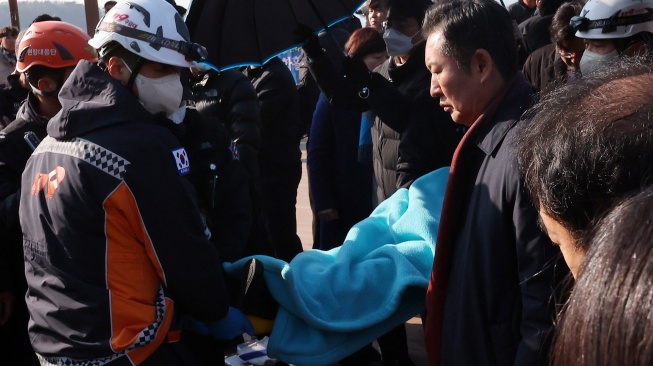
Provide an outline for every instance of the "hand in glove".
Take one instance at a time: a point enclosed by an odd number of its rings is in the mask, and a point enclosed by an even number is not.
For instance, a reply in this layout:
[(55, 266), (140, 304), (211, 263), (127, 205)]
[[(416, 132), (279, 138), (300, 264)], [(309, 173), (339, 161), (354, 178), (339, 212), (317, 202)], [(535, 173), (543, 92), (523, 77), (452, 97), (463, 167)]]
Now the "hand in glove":
[(248, 318), (238, 309), (230, 307), (227, 317), (219, 321), (208, 323), (200, 322), (190, 317), (184, 317), (184, 329), (188, 330), (201, 335), (211, 335), (215, 338), (221, 340), (230, 340), (242, 335), (244, 333), (255, 335), (254, 330)]
[(361, 58), (357, 57), (347, 57), (343, 59), (342, 70), (343, 81), (347, 84), (348, 87), (356, 91), (362, 99), (366, 98), (365, 94), (369, 92), (368, 88), (372, 79), (372, 74), (371, 72)]
[(315, 59), (321, 56), (323, 52), (321, 45), (320, 45), (318, 36), (306, 25), (300, 23), (297, 28), (293, 31), (294, 39), (295, 43), (303, 43), (302, 48), (308, 57)]

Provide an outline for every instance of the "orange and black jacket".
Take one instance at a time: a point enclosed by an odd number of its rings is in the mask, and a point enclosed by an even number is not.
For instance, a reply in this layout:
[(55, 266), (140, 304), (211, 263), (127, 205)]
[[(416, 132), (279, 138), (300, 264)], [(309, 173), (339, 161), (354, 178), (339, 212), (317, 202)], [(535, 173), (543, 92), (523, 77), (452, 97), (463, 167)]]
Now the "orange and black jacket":
[(45, 362), (69, 364), (102, 364), (120, 357), (128, 357), (134, 365), (143, 362), (163, 343), (170, 328), (174, 312), (186, 313), (201, 321), (215, 321), (226, 316), (228, 304), (219, 257), (215, 248), (204, 235), (204, 227), (192, 190), (184, 176), (192, 167), (175, 137), (166, 129), (153, 123), (153, 116), (142, 108), (133, 94), (95, 65), (83, 61), (78, 64), (59, 94), (63, 109), (48, 123), (48, 135), (33, 153), (22, 177), (20, 220), (24, 239), (25, 265), (28, 287), (26, 298), (31, 318), (29, 328), (34, 350)]

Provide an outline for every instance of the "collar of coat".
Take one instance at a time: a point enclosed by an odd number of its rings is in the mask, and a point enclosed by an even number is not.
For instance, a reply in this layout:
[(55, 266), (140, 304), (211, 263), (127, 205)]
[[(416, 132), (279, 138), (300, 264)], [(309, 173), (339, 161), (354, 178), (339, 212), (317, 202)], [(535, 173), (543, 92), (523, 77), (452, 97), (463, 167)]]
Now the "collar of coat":
[(509, 130), (519, 121), (526, 110), (531, 107), (534, 101), (534, 91), (532, 86), (526, 81), (521, 72), (518, 72), (506, 85), (485, 110), (472, 125), (468, 133), (475, 141), (477, 146), (487, 155), (492, 155), (496, 153), (501, 142), (505, 137)]

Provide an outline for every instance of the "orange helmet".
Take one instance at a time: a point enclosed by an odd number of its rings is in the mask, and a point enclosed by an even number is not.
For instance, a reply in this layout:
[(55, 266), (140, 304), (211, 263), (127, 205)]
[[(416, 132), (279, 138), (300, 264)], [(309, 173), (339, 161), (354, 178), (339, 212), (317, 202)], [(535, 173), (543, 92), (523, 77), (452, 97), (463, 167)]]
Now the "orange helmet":
[(74, 66), (82, 59), (97, 63), (97, 54), (94, 48), (87, 43), (90, 38), (83, 30), (71, 24), (60, 21), (45, 21), (32, 24), (26, 31), (17, 48), (17, 56), (16, 71), (24, 72), (34, 65), (39, 65), (51, 68), (61, 68)]

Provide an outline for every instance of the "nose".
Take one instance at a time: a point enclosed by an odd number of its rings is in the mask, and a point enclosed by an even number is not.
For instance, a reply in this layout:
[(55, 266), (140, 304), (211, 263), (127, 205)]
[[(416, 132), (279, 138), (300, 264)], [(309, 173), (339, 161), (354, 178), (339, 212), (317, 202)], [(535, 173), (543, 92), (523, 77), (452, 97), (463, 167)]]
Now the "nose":
[(430, 95), (434, 98), (438, 98), (442, 96), (443, 96), (443, 94), (441, 90), (440, 85), (435, 74), (434, 73), (431, 77), (430, 91)]

